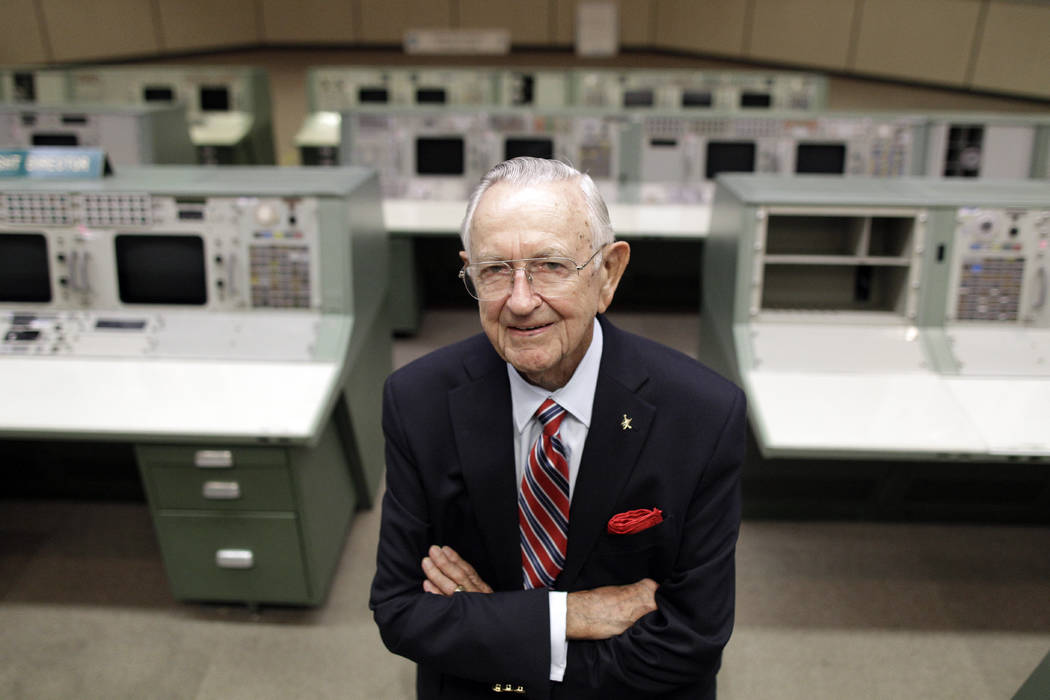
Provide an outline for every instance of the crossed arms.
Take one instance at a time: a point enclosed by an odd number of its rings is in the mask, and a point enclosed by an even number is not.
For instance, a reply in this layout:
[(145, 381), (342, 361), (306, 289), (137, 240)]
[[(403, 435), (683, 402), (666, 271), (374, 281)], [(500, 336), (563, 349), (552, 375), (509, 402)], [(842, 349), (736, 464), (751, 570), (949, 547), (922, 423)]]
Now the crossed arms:
[[(631, 584), (616, 586), (606, 586), (567, 594), (566, 637), (570, 640), (600, 640), (614, 637), (624, 632), (644, 615), (657, 609), (655, 593), (659, 585), (648, 577)], [(423, 589), (428, 593), (449, 596), (459, 592), (493, 593), (492, 588), (482, 580), (473, 567), (448, 546), (440, 547), (433, 545), (422, 562), (422, 569), (427, 578), (423, 581)]]

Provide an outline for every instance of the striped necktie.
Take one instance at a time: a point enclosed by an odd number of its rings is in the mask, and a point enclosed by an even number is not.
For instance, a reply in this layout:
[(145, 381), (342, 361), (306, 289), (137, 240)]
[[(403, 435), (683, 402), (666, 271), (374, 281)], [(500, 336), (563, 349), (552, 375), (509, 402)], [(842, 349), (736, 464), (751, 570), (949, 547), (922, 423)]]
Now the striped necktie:
[(548, 397), (535, 414), (542, 426), (542, 431), (529, 453), (528, 462), (524, 469), (518, 500), (524, 588), (529, 589), (544, 587), (550, 588), (564, 566), (566, 552), (569, 509), (568, 455), (558, 432), (566, 411)]

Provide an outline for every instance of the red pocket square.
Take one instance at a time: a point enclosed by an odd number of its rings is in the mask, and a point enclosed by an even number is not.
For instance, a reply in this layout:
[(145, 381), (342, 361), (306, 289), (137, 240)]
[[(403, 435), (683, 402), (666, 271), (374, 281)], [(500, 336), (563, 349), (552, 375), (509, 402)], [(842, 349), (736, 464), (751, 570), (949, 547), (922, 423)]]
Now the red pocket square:
[(607, 533), (621, 535), (634, 534), (663, 522), (662, 511), (655, 508), (650, 509), (637, 509), (617, 514), (608, 521), (607, 528)]

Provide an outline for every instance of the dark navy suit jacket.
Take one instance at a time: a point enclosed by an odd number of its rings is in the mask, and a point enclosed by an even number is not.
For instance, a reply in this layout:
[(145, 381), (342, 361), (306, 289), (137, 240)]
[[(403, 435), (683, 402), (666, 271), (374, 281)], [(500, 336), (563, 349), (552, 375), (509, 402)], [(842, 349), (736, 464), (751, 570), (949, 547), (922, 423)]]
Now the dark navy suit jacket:
[[(548, 592), (523, 590), (518, 527), (510, 392), (506, 366), (483, 334), (443, 348), (398, 370), (386, 380), (383, 411), (387, 472), (377, 564), (370, 604), (387, 648), (418, 662), (418, 698), (492, 698), (494, 685), (524, 687), (528, 698), (714, 698), (716, 673), (733, 625), (735, 547), (739, 525), (739, 472), (745, 445), (745, 399), (739, 388), (683, 354), (620, 330), (601, 316), (604, 343), (592, 417), (571, 504), (566, 565), (555, 584), (557, 590), (573, 591), (652, 578), (658, 583), (657, 610), (641, 618), (627, 632), (606, 641), (570, 641), (564, 682), (550, 683)], [(423, 593), (421, 562), (431, 544), (449, 545), (461, 554), (496, 591), (492, 594), (465, 593), (446, 597)], [(605, 530), (612, 515), (640, 508), (660, 508), (665, 521), (635, 535), (611, 535)]]

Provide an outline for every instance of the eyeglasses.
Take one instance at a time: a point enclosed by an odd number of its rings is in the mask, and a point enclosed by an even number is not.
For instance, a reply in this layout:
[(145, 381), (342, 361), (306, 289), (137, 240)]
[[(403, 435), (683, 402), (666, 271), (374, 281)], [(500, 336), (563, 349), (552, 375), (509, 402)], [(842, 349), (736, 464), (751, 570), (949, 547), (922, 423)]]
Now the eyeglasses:
[(547, 298), (559, 298), (571, 294), (581, 271), (602, 251), (602, 245), (582, 264), (578, 265), (573, 259), (562, 257), (549, 257), (468, 263), (459, 273), (469, 294), (479, 301), (492, 301), (506, 298), (512, 293), (517, 271), (523, 271), (534, 293)]

